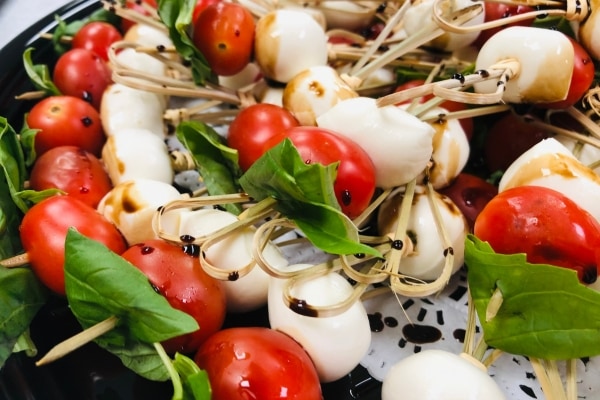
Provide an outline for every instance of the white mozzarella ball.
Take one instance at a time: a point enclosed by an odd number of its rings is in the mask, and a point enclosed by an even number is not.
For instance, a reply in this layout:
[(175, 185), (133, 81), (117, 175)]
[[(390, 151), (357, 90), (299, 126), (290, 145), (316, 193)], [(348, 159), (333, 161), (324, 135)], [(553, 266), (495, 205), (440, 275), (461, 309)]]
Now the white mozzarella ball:
[(600, 36), (600, 3), (596, 0), (591, 0), (591, 12), (585, 21), (579, 25), (579, 38), (580, 42), (589, 53), (591, 57), (597, 60), (600, 60), (600, 41), (597, 40)]
[(327, 65), (328, 51), (327, 45), (328, 39), (323, 28), (309, 15), (303, 11), (280, 9), (269, 13), (259, 19), (256, 26), (255, 45), (255, 59), (266, 78), (285, 83), (304, 70), (317, 65)]
[[(432, 17), (434, 0), (422, 0), (424, 1), (414, 2), (406, 12), (403, 18), (403, 28), (409, 37), (417, 33), (424, 27), (426, 23), (432, 21)], [(434, 48), (445, 51), (454, 51), (471, 45), (478, 37), (479, 31), (464, 33), (446, 32), (431, 41), (428, 45)], [(483, 8), (483, 3), (469, 0), (455, 0), (446, 4), (451, 4), (452, 9), (444, 10), (449, 13), (455, 11), (466, 8), (475, 4), (480, 4)], [(479, 25), (485, 21), (485, 12), (481, 12), (476, 15), (470, 20), (464, 23), (463, 26)]]
[(236, 74), (228, 76), (219, 76), (219, 84), (224, 87), (234, 90), (238, 90), (258, 81), (260, 78), (260, 70), (256, 63), (248, 63), (241, 71)]
[(115, 56), (118, 64), (123, 67), (137, 71), (147, 73), (153, 76), (162, 77), (166, 76), (167, 73), (167, 69), (165, 64), (148, 54), (141, 52), (139, 52), (132, 48), (124, 48), (119, 50)]
[(392, 366), (384, 378), (382, 388), (382, 400), (395, 400), (400, 398), (404, 400), (482, 400), (505, 400), (506, 398), (497, 384), (488, 374), (482, 364), (473, 359), (469, 360), (469, 356), (463, 356), (436, 349), (430, 349), (414, 354), (402, 359)]
[[(545, 103), (559, 101), (566, 98), (570, 85), (574, 62), (574, 49), (567, 36), (557, 31), (532, 27), (512, 26), (501, 30), (488, 39), (480, 49), (476, 62), (476, 69), (485, 70), (497, 63), (508, 59), (516, 59), (520, 66), (518, 73), (506, 82), (503, 100), (509, 103)], [(497, 79), (491, 79), (474, 84), (475, 91), (479, 93), (494, 93), (497, 89)]]
[[(248, 274), (228, 281), (223, 281), (227, 299), (227, 308), (229, 312), (245, 312), (257, 309), (263, 306), (267, 303), (269, 280), (269, 275), (259, 267), (255, 265)], [(241, 269), (253, 261), (253, 242), (255, 229), (251, 226), (236, 231), (223, 240), (212, 245), (207, 249), (203, 249), (207, 261), (215, 267), (232, 272), (231, 277), (235, 276), (235, 272)], [(213, 209), (201, 209), (180, 214), (179, 229), (179, 235), (189, 235), (196, 238), (208, 235), (237, 221), (237, 217), (225, 211)], [(268, 243), (263, 252), (265, 258), (273, 267), (282, 268), (288, 264), (287, 260), (275, 245)]]
[[(271, 278), (268, 303), (269, 321), (272, 328), (284, 332), (296, 340), (307, 352), (315, 365), (321, 382), (332, 382), (345, 376), (357, 366), (368, 350), (371, 342), (371, 332), (367, 313), (362, 303), (358, 300), (347, 310), (335, 316), (325, 317), (312, 317), (299, 314), (290, 309), (283, 301), (283, 291), (288, 279)], [(294, 298), (315, 306), (327, 306), (337, 304), (350, 296), (353, 289), (347, 280), (338, 273), (332, 272), (306, 281), (298, 282), (294, 287), (291, 294)]]
[(155, 134), (146, 129), (136, 129), (131, 128), (120, 130), (108, 138), (102, 150), (102, 159), (113, 184), (116, 185), (122, 182), (135, 179), (151, 179), (171, 184), (174, 176), (170, 157), (166, 143)]
[(111, 84), (104, 92), (101, 104), (100, 112), (103, 129), (107, 136), (112, 136), (117, 132), (121, 130), (133, 128), (138, 129), (145, 129), (153, 133), (160, 138), (165, 138), (165, 128), (163, 120), (163, 113), (166, 107), (166, 101), (164, 96), (150, 92), (136, 89), (120, 84)]
[(145, 24), (136, 24), (127, 30), (123, 39), (127, 41), (133, 42), (143, 46), (168, 48), (174, 46), (166, 30), (162, 30)]
[(317, 123), (319, 127), (330, 129), (348, 137), (362, 147), (370, 157), (374, 164), (376, 175), (376, 186), (385, 189), (403, 185), (414, 179), (423, 172), (430, 160), (433, 150), (433, 138), (435, 130), (428, 124), (398, 107), (393, 105), (382, 107), (377, 107), (375, 99), (364, 97), (358, 97), (341, 101), (317, 118)]
[(515, 187), (529, 185), (542, 186), (555, 190), (564, 194), (593, 216), (600, 221), (600, 177), (591, 169), (577, 160), (569, 150), (555, 139), (549, 138), (541, 141), (529, 149), (513, 162), (505, 172), (499, 184), (499, 192)]
[(343, 81), (335, 70), (328, 66), (315, 66), (303, 71), (298, 74), (288, 82), (283, 92), (283, 107), (290, 111), (298, 120), (301, 125), (310, 126), (316, 125), (316, 118), (331, 108), (340, 101), (359, 96), (348, 84)]
[(283, 97), (284, 87), (275, 87), (265, 84), (261, 85), (257, 85), (254, 89), (254, 93), (256, 98), (258, 102), (263, 103), (273, 104), (278, 106), (283, 107)]
[(377, 9), (372, 5), (367, 6), (358, 2), (352, 1), (325, 0), (318, 3), (319, 10), (323, 13), (327, 22), (328, 29), (342, 29), (350, 31), (358, 31), (362, 28), (366, 27), (372, 22)]
[[(399, 272), (411, 277), (428, 281), (437, 279), (441, 275), (445, 264), (444, 245), (438, 232), (433, 212), (424, 187), (418, 185), (413, 201), (407, 228), (407, 233), (413, 243), (413, 251), (401, 260)], [(464, 216), (451, 199), (434, 191), (435, 204), (439, 209), (442, 222), (452, 246), (454, 256), (452, 273), (456, 272), (462, 267), (464, 260), (464, 242), (469, 231), (469, 228)], [(378, 223), (380, 235), (394, 236), (398, 222), (398, 213), (403, 197), (403, 191), (397, 190), (390, 195), (381, 206), (378, 213)]]
[[(441, 119), (430, 123), (435, 130), (433, 141), (433, 152), (432, 156), (433, 164), (429, 172), (429, 180), (435, 189), (440, 189), (449, 185), (455, 179), (465, 166), (468, 160), (470, 152), (470, 147), (468, 139), (462, 126), (459, 120), (455, 119)], [(426, 114), (429, 115), (443, 115), (449, 112), (441, 107), (437, 107)]]
[[(152, 227), (152, 220), (157, 209), (169, 202), (180, 199), (181, 195), (173, 186), (163, 182), (145, 179), (135, 179), (117, 184), (102, 198), (96, 209), (110, 221), (115, 224), (130, 245), (157, 238), (157, 236)], [(168, 211), (164, 216), (164, 223), (168, 231), (174, 229), (172, 225), (174, 220)]]
[[(577, 140), (573, 138), (561, 135), (553, 137), (558, 141), (564, 146), (582, 163), (589, 166), (596, 163), (600, 160), (600, 148), (590, 144), (582, 143)], [(600, 174), (600, 166), (597, 166), (593, 169), (596, 174)]]

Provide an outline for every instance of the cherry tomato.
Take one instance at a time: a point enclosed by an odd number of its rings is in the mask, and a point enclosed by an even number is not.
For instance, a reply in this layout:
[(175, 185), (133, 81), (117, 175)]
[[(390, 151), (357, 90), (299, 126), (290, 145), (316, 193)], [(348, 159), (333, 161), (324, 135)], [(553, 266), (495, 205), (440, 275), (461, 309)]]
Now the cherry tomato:
[(298, 343), (283, 333), (268, 328), (250, 327), (224, 329), (211, 336), (200, 348), (194, 358), (196, 363), (207, 372), (211, 383), (213, 400), (279, 399), (294, 400), (321, 400), (322, 396), (318, 376), (310, 358)]
[(210, 5), (215, 4), (223, 0), (197, 0), (197, 2), (194, 8), (192, 16), (192, 25), (196, 25), (195, 24), (200, 14)]
[[(276, 105), (265, 103), (258, 103), (242, 109), (230, 124), (227, 139), (228, 145), (238, 151), (240, 169), (245, 171), (273, 145), (279, 142), (283, 137), (284, 132), (289, 128), (300, 125), (297, 119), (286, 109)], [(271, 143), (274, 136), (279, 138), (275, 143)]]
[(224, 322), (226, 310), (226, 303), (225, 292), (220, 282), (206, 274), (200, 265), (198, 256), (199, 248), (193, 245), (185, 246), (174, 245), (160, 239), (154, 239), (132, 246), (123, 253), (122, 257), (129, 261), (145, 274), (157, 292), (164, 296), (173, 307), (189, 314), (198, 322), (200, 329), (191, 333), (170, 339), (163, 343), (165, 350), (170, 354), (177, 352), (188, 354), (196, 352), (201, 344), (211, 335), (218, 331)]
[(27, 116), (26, 123), (31, 128), (40, 130), (35, 137), (35, 152), (39, 156), (54, 147), (69, 145), (79, 147), (99, 157), (106, 138), (103, 131), (99, 114), (95, 108), (85, 101), (79, 98), (71, 96), (52, 96), (44, 99), (34, 105)]
[(65, 254), (65, 240), (68, 229), (73, 226), (84, 236), (101, 242), (114, 252), (120, 254), (127, 248), (126, 242), (117, 228), (93, 208), (74, 197), (58, 195), (50, 197), (31, 207), (22, 220), (20, 227), (20, 236), (23, 247), (28, 256), (31, 267), (41, 282), (54, 292), (60, 295), (65, 295), (64, 268)]
[(492, 125), (487, 134), (483, 147), (486, 165), (491, 172), (503, 171), (524, 152), (543, 139), (547, 138), (548, 134), (544, 131), (527, 124), (524, 120), (515, 114), (511, 112), (502, 116)]
[(564, 109), (574, 105), (579, 101), (590, 88), (595, 78), (595, 65), (589, 53), (575, 40), (569, 37), (574, 49), (574, 68), (569, 89), (567, 96), (564, 100), (540, 105), (542, 107), (554, 109)]
[(199, 16), (194, 26), (193, 35), (193, 41), (195, 45), (205, 57), (212, 70), (218, 75), (227, 76), (234, 75), (242, 70), (252, 59), (255, 28), (255, 23), (252, 14), (244, 7), (235, 3), (222, 1), (208, 6)]
[(457, 206), (466, 218), (471, 230), (478, 215), (484, 207), (493, 197), (497, 195), (498, 191), (497, 187), (477, 176), (466, 173), (460, 173), (450, 185), (439, 190), (440, 193), (450, 198)]
[(95, 208), (104, 195), (110, 191), (112, 187), (111, 181), (101, 161), (91, 153), (75, 146), (61, 146), (52, 148), (36, 159), (30, 174), (29, 180), (31, 189), (39, 191), (53, 188), (57, 188)]
[(107, 86), (112, 83), (111, 70), (105, 61), (98, 55), (90, 50), (80, 48), (76, 48), (68, 51), (61, 55), (55, 65), (53, 73), (53, 81), (62, 94), (79, 97), (89, 102), (97, 109), (99, 109), (103, 93)]
[(339, 162), (334, 187), (335, 195), (342, 210), (349, 218), (355, 218), (367, 208), (371, 201), (375, 190), (375, 169), (372, 161), (368, 155), (359, 145), (347, 138), (332, 131), (317, 127), (309, 126), (297, 126), (287, 130), (285, 136), (290, 139), (306, 163), (320, 163), (324, 165)]
[(577, 271), (581, 283), (591, 284), (596, 281), (598, 274), (598, 265), (600, 254), (600, 224), (592, 216), (563, 194), (555, 190), (537, 186), (519, 186), (500, 193), (487, 204), (475, 221), (474, 234), (483, 241), (487, 241), (496, 252), (504, 254), (526, 253), (527, 262), (547, 264), (569, 268)]
[[(485, 22), (495, 21), (517, 15), (523, 14), (528, 12), (535, 11), (535, 9), (531, 7), (523, 5), (509, 5), (504, 3), (494, 2), (484, 2), (485, 14)], [(533, 18), (504, 25), (500, 27), (488, 29), (481, 31), (478, 37), (474, 43), (474, 46), (480, 48), (492, 35), (506, 27), (511, 26), (530, 26), (536, 18)]]
[(108, 61), (108, 50), (111, 45), (123, 38), (118, 29), (109, 23), (101, 21), (94, 21), (86, 24), (81, 28), (77, 32), (73, 37), (72, 42), (72, 48), (80, 48), (90, 50), (99, 55), (104, 61)]
[[(442, 102), (439, 106), (443, 108), (449, 112), (453, 112), (460, 111), (467, 109), (467, 105), (466, 104), (449, 100), (447, 100)], [(474, 128), (472, 118), (464, 118), (460, 119), (460, 123), (469, 141), (472, 137)], [(415, 87), (422, 86), (425, 82), (425, 80), (419, 79), (414, 79), (403, 83), (396, 87), (395, 92), (397, 92)], [(435, 96), (432, 94), (423, 97), (419, 99), (419, 103), (424, 103)], [(405, 104), (410, 103), (410, 101), (408, 101), (399, 104)]]

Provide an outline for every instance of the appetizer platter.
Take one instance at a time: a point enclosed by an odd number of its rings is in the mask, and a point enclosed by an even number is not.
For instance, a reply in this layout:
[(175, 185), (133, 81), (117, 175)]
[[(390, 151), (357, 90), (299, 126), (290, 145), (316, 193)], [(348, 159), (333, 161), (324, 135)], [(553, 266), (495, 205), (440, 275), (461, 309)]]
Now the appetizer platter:
[(3, 179), (0, 213), (1, 232), (0, 393), (6, 399), (227, 399), (246, 398), (386, 400), (456, 398), (576, 400), (600, 397), (600, 282), (600, 176), (600, 102), (596, 2), (550, 2), (427, 0), (418, 2), (331, 0), (314, 2), (241, 0), (116, 1), (76, 0), (30, 27), (0, 51), (0, 151)]

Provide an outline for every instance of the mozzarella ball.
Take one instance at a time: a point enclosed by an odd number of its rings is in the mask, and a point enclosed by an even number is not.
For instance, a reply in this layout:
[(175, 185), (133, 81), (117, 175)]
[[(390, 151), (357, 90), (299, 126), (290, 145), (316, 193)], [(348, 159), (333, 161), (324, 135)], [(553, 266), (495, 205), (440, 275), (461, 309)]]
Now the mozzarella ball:
[(256, 28), (255, 43), (255, 61), (260, 67), (265, 77), (279, 82), (286, 83), (300, 72), (314, 66), (327, 64), (328, 54), (327, 44), (328, 40), (324, 30), (311, 16), (304, 12), (296, 10), (280, 9), (269, 13), (258, 20)]
[[(557, 31), (539, 28), (518, 26), (512, 26), (501, 30), (488, 39), (480, 49), (476, 62), (476, 70), (486, 70), (499, 62), (509, 59), (516, 59), (520, 66), (519, 72), (506, 83), (502, 99), (509, 103), (545, 103), (559, 101), (565, 99), (568, 93), (574, 64), (574, 49), (567, 36)], [(491, 79), (474, 84), (475, 91), (479, 93), (494, 93), (497, 89), (498, 79)]]
[(170, 157), (166, 143), (154, 133), (146, 129), (135, 129), (131, 128), (121, 130), (109, 137), (102, 149), (102, 159), (113, 184), (116, 185), (122, 182), (135, 179), (150, 179), (171, 184), (174, 176)]
[(467, 356), (457, 355), (443, 350), (431, 349), (407, 356), (392, 366), (383, 380), (382, 391), (382, 400), (436, 400), (442, 399), (447, 400), (506, 400), (505, 396), (494, 380), (490, 377), (481, 363)]
[[(296, 340), (307, 352), (315, 365), (321, 382), (332, 382), (345, 376), (357, 366), (368, 350), (371, 342), (371, 332), (367, 313), (362, 303), (358, 300), (347, 310), (335, 316), (323, 317), (314, 317), (302, 315), (295, 312), (286, 305), (283, 300), (283, 291), (288, 279), (271, 278), (268, 303), (269, 321), (272, 328), (284, 332)], [(315, 306), (325, 306), (337, 304), (350, 296), (353, 289), (349, 282), (337, 272), (331, 272), (327, 274), (297, 283), (291, 293), (294, 298)]]
[[(130, 245), (157, 238), (152, 226), (152, 220), (157, 209), (167, 203), (181, 198), (181, 194), (172, 185), (154, 180), (142, 179), (136, 179), (119, 183), (104, 196), (96, 209), (117, 227)], [(165, 224), (169, 230), (173, 229), (171, 220), (168, 211), (164, 217)]]

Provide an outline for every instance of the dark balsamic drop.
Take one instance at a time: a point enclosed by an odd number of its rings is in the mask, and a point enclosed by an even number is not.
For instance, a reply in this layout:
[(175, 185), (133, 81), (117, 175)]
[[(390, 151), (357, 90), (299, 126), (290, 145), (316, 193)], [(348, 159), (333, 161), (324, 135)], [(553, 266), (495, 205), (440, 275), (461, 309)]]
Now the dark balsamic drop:
[(525, 385), (521, 384), (520, 383), (519, 387), (523, 392), (524, 393), (530, 397), (530, 398), (537, 399), (537, 397), (534, 392), (533, 389)]
[(290, 309), (299, 314), (302, 315), (310, 317), (318, 317), (318, 312), (308, 304), (305, 300), (299, 299), (295, 299), (291, 302), (290, 307)]
[(398, 326), (398, 321), (396, 318), (389, 316), (391, 317), (385, 317), (383, 320), (384, 324), (387, 326), (392, 328)]
[(378, 312), (377, 312), (373, 314), (368, 314), (369, 323), (371, 331), (374, 332), (380, 332), (384, 329), (385, 325), (383, 320), (382, 318), (382, 314)]
[(441, 339), (442, 335), (441, 331), (435, 327), (427, 325), (407, 324), (402, 328), (402, 332), (405, 338), (410, 342), (418, 344), (432, 343), (437, 341)]

